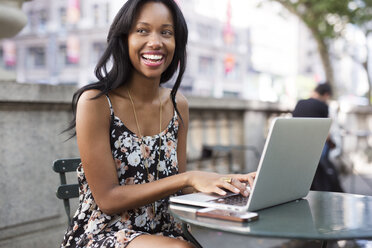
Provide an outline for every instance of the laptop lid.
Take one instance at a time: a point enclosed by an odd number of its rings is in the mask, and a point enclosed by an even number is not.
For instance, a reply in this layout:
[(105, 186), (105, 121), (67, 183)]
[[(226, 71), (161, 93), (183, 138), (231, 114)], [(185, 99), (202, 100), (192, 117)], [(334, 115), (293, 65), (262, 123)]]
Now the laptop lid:
[(247, 211), (253, 211), (276, 205), (298, 199), (304, 197), (308, 194), (326, 139), (329, 133), (331, 122), (331, 118), (275, 118), (272, 123), (259, 164), (256, 176), (247, 205)]
[(239, 211), (254, 211), (298, 199), (306, 196), (309, 191), (320, 157), (325, 142), (328, 135), (331, 123), (331, 119), (327, 118), (279, 118), (273, 119), (259, 164), (255, 181), (252, 187), (249, 199), (245, 206), (231, 205), (216, 203), (217, 199), (225, 197), (216, 194), (196, 193), (178, 196), (170, 198), (170, 202), (175, 203), (206, 207), (212, 207), (222, 209), (229, 209)]

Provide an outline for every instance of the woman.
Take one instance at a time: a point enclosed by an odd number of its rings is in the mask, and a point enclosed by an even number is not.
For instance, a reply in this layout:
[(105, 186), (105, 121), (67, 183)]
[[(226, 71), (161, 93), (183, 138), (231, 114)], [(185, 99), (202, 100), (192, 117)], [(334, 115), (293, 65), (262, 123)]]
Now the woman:
[[(99, 81), (82, 88), (75, 93), (73, 101), (75, 117), (71, 127), (76, 129), (77, 140), (82, 163), (77, 170), (80, 187), (80, 205), (64, 238), (62, 247), (194, 247), (191, 243), (184, 240), (180, 227), (168, 212), (168, 197), (187, 188), (199, 191), (226, 194), (226, 190), (248, 194), (245, 190), (246, 182), (252, 183), (255, 174), (241, 175), (221, 175), (213, 173), (190, 171), (186, 173), (186, 143), (188, 120), (188, 104), (184, 96), (177, 92), (185, 69), (186, 59), (187, 27), (183, 16), (174, 0), (129, 0), (124, 5), (115, 18), (109, 32), (107, 48), (97, 66), (96, 73)], [(173, 77), (178, 68), (178, 75), (172, 91), (159, 86)]]

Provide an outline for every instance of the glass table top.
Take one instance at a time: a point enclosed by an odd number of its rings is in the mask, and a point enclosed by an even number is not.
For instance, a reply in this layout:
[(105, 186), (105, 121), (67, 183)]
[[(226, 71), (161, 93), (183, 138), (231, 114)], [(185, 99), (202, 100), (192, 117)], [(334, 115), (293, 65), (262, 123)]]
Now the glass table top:
[(246, 223), (241, 223), (214, 219), (203, 217), (196, 217), (195, 213), (198, 208), (190, 206), (171, 204), (170, 209), (171, 213), (177, 218), (184, 222), (200, 227), (239, 234), (255, 236), (285, 238), (328, 240), (355, 239), (372, 239), (372, 196), (365, 196), (352, 194), (310, 191), (306, 198), (258, 211), (259, 217), (257, 221)]

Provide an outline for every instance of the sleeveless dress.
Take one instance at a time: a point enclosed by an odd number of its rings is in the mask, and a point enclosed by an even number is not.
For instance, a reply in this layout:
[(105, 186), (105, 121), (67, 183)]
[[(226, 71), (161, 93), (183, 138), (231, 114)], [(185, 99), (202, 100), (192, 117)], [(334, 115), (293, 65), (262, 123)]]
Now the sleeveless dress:
[[(153, 203), (136, 209), (124, 211), (123, 213), (115, 215), (107, 215), (100, 210), (95, 201), (86, 180), (82, 164), (80, 164), (77, 171), (79, 186), (79, 206), (65, 235), (61, 247), (112, 247), (119, 248), (126, 247), (137, 236), (147, 234), (154, 234), (177, 238), (186, 240), (182, 233), (181, 224), (175, 221), (168, 211), (168, 203), (169, 197), (159, 200), (155, 202), (155, 214)], [(116, 165), (118, 178), (120, 185), (142, 184), (156, 179), (159, 154), (159, 140), (161, 137), (160, 160), (158, 175), (159, 179), (173, 175), (178, 174), (177, 149), (177, 140), (179, 121), (175, 110), (174, 115), (166, 129), (159, 134), (152, 136), (145, 136), (141, 139), (133, 132), (127, 128), (124, 124), (114, 113), (110, 99), (107, 95), (111, 113), (110, 134), (110, 141), (112, 153)], [(149, 177), (147, 174), (145, 163), (148, 163)]]

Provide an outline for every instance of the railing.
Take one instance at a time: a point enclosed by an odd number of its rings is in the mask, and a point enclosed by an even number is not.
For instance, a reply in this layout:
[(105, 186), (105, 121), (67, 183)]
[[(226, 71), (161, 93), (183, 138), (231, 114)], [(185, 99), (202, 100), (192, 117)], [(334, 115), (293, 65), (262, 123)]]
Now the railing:
[(188, 151), (188, 169), (195, 169), (208, 170), (220, 172), (244, 172), (256, 170), (261, 151), (263, 147), (271, 119), (280, 115), (287, 115), (290, 111), (277, 105), (275, 106), (270, 103), (261, 103), (235, 99), (218, 99), (189, 97), (190, 108), (190, 112), (187, 153)]
[(333, 118), (334, 122), (332, 130), (331, 129), (332, 136), (336, 143), (336, 147), (333, 152), (332, 150), (331, 157), (337, 166), (341, 174), (347, 181), (343, 184), (346, 184), (346, 190), (351, 193), (365, 194), (372, 195), (372, 108), (369, 106), (360, 106), (354, 107), (342, 105), (339, 108), (337, 104), (333, 109)]

